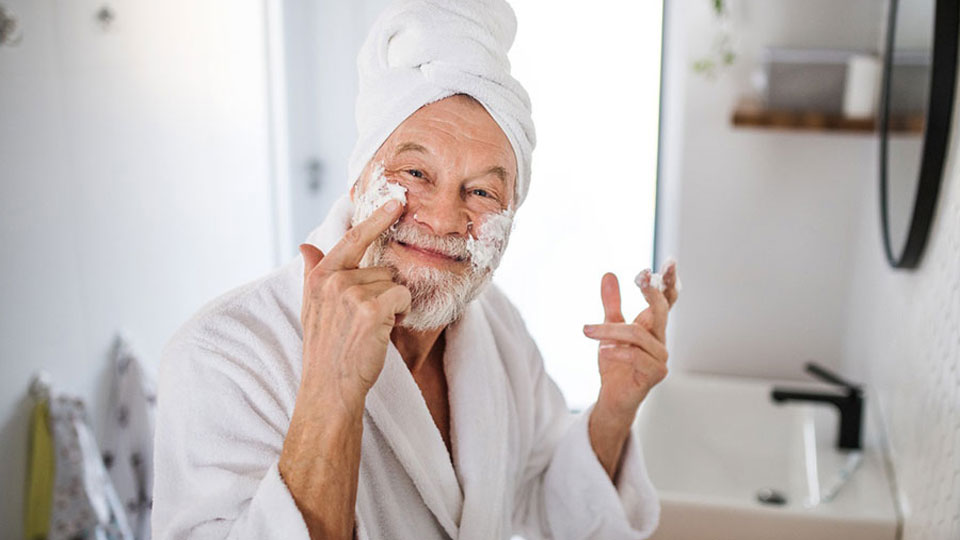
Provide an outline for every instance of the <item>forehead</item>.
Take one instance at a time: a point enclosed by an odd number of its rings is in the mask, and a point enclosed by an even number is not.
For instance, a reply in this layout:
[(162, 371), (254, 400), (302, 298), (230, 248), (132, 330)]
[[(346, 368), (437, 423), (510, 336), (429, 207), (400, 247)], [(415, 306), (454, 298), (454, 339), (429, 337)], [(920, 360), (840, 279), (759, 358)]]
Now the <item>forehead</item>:
[(386, 140), (381, 148), (385, 153), (384, 157), (392, 157), (397, 151), (409, 147), (409, 143), (415, 143), (424, 147), (430, 155), (442, 161), (441, 165), (468, 174), (498, 166), (506, 171), (508, 188), (512, 194), (517, 172), (516, 159), (510, 142), (497, 123), (480, 103), (469, 97), (457, 95), (421, 107), (401, 123)]

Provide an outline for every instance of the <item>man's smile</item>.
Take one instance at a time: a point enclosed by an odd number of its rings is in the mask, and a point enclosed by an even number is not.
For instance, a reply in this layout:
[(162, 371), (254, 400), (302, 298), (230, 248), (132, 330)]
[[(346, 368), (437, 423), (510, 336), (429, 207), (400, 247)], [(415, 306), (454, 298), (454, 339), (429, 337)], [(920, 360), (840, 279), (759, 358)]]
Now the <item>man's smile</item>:
[(435, 264), (457, 264), (463, 262), (463, 258), (450, 256), (440, 252), (432, 250), (428, 248), (402, 242), (394, 239), (394, 243), (400, 246), (404, 252), (414, 254), (418, 257), (432, 262)]

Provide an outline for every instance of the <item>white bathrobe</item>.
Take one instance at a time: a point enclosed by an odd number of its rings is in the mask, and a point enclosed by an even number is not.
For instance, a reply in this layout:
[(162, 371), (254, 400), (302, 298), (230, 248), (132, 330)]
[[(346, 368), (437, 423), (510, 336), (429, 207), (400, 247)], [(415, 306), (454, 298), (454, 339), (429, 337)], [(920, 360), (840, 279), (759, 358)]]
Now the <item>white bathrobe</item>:
[[(383, 371), (366, 398), (355, 520), (359, 539), (441, 539), (488, 540), (520, 535), (526, 538), (595, 539), (646, 538), (656, 528), (660, 504), (647, 475), (636, 433), (628, 439), (616, 485), (610, 480), (592, 450), (587, 429), (589, 409), (578, 417), (570, 413), (556, 385), (545, 372), (542, 359), (517, 310), (492, 284), (468, 307), (462, 319), (447, 328), (444, 364), (449, 389), (452, 453), (448, 452), (415, 381), (394, 346), (389, 344)], [(276, 468), (295, 403), (301, 375), (302, 329), (300, 321), (303, 263), (299, 256), (272, 273), (215, 299), (183, 326), (166, 347), (160, 370), (156, 434), (153, 532), (155, 540), (214, 538), (308, 540), (305, 522)], [(353, 205), (343, 197), (309, 240), (326, 253), (344, 234)], [(590, 363), (595, 358), (569, 359)]]

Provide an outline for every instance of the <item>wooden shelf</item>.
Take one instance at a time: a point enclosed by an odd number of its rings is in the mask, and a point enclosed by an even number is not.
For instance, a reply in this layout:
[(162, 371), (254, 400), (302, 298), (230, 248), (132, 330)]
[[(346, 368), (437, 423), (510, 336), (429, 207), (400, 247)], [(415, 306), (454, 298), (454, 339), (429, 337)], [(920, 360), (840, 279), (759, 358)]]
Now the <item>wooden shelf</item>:
[[(776, 129), (833, 132), (846, 132), (869, 133), (875, 132), (877, 127), (874, 119), (849, 118), (841, 115), (816, 112), (790, 111), (780, 111), (744, 106), (740, 106), (734, 112), (732, 118), (733, 125), (739, 127), (752, 127)], [(890, 126), (891, 132), (911, 133), (922, 134), (924, 125), (924, 118), (920, 114), (891, 118)]]

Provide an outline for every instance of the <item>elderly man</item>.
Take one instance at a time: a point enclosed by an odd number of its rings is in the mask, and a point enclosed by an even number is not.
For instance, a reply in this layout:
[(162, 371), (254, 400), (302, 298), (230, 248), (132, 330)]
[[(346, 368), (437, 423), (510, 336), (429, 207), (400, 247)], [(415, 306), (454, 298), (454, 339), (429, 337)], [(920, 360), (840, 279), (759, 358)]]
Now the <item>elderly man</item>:
[(302, 247), (300, 256), (276, 271), (212, 302), (180, 330), (166, 348), (161, 369), (155, 467), (154, 536), (159, 540), (186, 538), (305, 539), (309, 538), (492, 539), (521, 534), (529, 538), (644, 538), (656, 527), (660, 505), (648, 479), (632, 421), (647, 392), (666, 375), (665, 329), (668, 310), (677, 297), (675, 264), (665, 267), (662, 292), (646, 270), (638, 281), (649, 307), (628, 324), (621, 315), (619, 286), (613, 274), (603, 276), (600, 290), (606, 321), (583, 328), (586, 335), (599, 341), (600, 392), (596, 403), (578, 417), (569, 413), (515, 307), (489, 282), (508, 241), (513, 215), (526, 196), (534, 138), (526, 93), (510, 76), (506, 57), (517, 23), (502, 0), (415, 0), (396, 3), (379, 18), (360, 54), (359, 138), (351, 162), (351, 188)]

